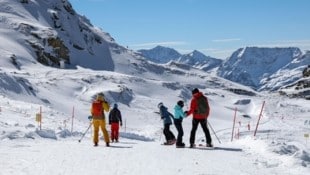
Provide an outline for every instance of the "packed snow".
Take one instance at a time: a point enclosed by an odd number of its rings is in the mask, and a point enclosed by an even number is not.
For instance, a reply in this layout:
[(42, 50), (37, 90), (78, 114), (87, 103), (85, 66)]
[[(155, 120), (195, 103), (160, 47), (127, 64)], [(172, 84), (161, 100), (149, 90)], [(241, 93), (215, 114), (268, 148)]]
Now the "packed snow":
[[(1, 69), (0, 122), (1, 153), (0, 164), (0, 174), (116, 174), (243, 174), (308, 174), (310, 164), (309, 141), (305, 134), (309, 134), (310, 124), (309, 114), (310, 108), (307, 101), (302, 99), (290, 99), (274, 94), (259, 94), (255, 96), (238, 95), (212, 85), (201, 89), (208, 98), (211, 106), (211, 113), (209, 119), (213, 142), (215, 146), (214, 150), (199, 147), (195, 149), (160, 145), (165, 141), (162, 132), (162, 122), (158, 114), (157, 103), (163, 102), (171, 113), (176, 101), (182, 99), (186, 101), (186, 110), (190, 102), (190, 90), (182, 85), (189, 81), (199, 81), (181, 76), (173, 81), (179, 82), (181, 87), (167, 88), (167, 81), (145, 79), (111, 72), (80, 69), (76, 70), (62, 70), (50, 68), (46, 68), (27, 73), (20, 71), (11, 72)], [(77, 142), (89, 126), (88, 116), (91, 101), (97, 92), (104, 92), (110, 104), (118, 103), (124, 118), (124, 124), (121, 130), (120, 143), (111, 143), (111, 147), (106, 147), (102, 139), (99, 143), (99, 147), (93, 147), (92, 138), (92, 128), (90, 128), (81, 142)], [(22, 87), (17, 88), (10, 84), (12, 79), (21, 80), (28, 80), (29, 85), (35, 85), (30, 93)], [(191, 128), (191, 116), (184, 120), (184, 141), (189, 147), (189, 135)], [(198, 128), (196, 140), (197, 145), (205, 142), (202, 129)], [(254, 133), (262, 105), (265, 100), (265, 105), (255, 138)], [(40, 113), (40, 107), (42, 114), (42, 126), (36, 121), (36, 114)], [(237, 116), (233, 135), (232, 133), (233, 122), (235, 111)], [(171, 130), (176, 135), (176, 129), (172, 125)], [(111, 127), (107, 125), (108, 131)]]
[[(198, 175), (231, 175), (252, 174), (256, 175), (267, 174), (292, 175), (310, 174), (310, 145), (309, 141), (310, 125), (310, 107), (308, 100), (281, 96), (277, 93), (256, 92), (249, 88), (216, 76), (215, 72), (207, 72), (180, 64), (157, 64), (149, 62), (134, 52), (117, 45), (109, 35), (92, 26), (86, 18), (75, 14), (66, 0), (47, 0), (43, 1), (31, 0), (29, 4), (22, 4), (18, 1), (1, 0), (0, 37), (0, 108), (0, 175), (72, 175), (95, 175), (99, 174), (132, 175), (142, 174), (153, 175), (189, 174)], [(209, 149), (205, 147), (188, 148), (191, 128), (192, 115), (183, 120), (185, 148), (176, 148), (175, 145), (163, 146), (165, 139), (162, 133), (163, 125), (158, 112), (157, 104), (162, 101), (172, 114), (178, 100), (185, 100), (184, 110), (188, 110), (191, 98), (191, 89), (198, 88), (208, 97), (211, 109), (208, 122), (215, 149)], [(94, 147), (92, 141), (92, 127), (87, 130), (91, 123), (88, 118), (92, 101), (99, 92), (104, 93), (107, 101), (112, 105), (117, 102), (123, 117), (123, 125), (120, 130), (120, 142), (112, 144), (107, 148), (102, 138), (98, 147)], [(52, 48), (43, 45), (43, 40), (35, 39), (38, 34), (43, 38), (47, 36), (66, 38), (64, 42), (69, 46), (72, 65), (63, 69), (49, 67), (38, 63), (36, 56), (30, 46), (29, 42), (45, 49)], [(196, 135), (196, 145), (205, 143), (204, 135), (199, 125)], [(76, 28), (69, 30), (78, 23), (84, 29), (82, 33)], [(87, 48), (84, 50), (74, 49), (72, 43)], [(38, 123), (36, 119), (41, 114), (43, 123)], [(52, 27), (62, 25), (64, 31)], [(175, 127), (171, 125), (172, 132), (177, 135)], [(94, 42), (98, 36), (102, 44)], [(50, 18), (55, 16), (56, 22)], [(106, 125), (109, 132), (110, 126)], [(95, 63), (101, 60), (100, 64)]]

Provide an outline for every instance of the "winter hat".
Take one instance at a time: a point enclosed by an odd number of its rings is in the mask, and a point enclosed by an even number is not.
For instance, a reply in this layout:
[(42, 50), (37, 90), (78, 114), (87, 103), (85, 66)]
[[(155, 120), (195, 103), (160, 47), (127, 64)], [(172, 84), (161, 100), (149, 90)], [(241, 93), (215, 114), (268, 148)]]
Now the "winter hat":
[(101, 93), (98, 93), (96, 99), (99, 100), (103, 101), (104, 99), (104, 95), (101, 91)]
[(118, 108), (118, 104), (116, 102), (114, 105), (114, 108)]
[(199, 92), (198, 88), (196, 88), (192, 90), (192, 94), (198, 93)]
[(159, 108), (164, 105), (163, 104), (161, 101), (158, 105), (158, 109)]
[(179, 107), (184, 107), (184, 102), (181, 100), (177, 102), (177, 105), (181, 106)]

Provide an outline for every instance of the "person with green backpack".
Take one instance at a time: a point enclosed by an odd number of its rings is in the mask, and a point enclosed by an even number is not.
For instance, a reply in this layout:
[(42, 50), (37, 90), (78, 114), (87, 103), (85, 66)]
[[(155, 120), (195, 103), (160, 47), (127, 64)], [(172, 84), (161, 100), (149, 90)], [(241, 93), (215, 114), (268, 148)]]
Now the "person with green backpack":
[(187, 116), (191, 115), (192, 114), (193, 115), (192, 124), (192, 129), (190, 135), (190, 148), (196, 147), (195, 146), (195, 137), (197, 129), (199, 122), (204, 132), (206, 139), (206, 146), (209, 147), (213, 147), (212, 140), (209, 129), (208, 130), (207, 123), (207, 119), (209, 115), (210, 111), (210, 108), (207, 97), (205, 97), (196, 87), (192, 92), (192, 98), (190, 106), (190, 110), (187, 112)]

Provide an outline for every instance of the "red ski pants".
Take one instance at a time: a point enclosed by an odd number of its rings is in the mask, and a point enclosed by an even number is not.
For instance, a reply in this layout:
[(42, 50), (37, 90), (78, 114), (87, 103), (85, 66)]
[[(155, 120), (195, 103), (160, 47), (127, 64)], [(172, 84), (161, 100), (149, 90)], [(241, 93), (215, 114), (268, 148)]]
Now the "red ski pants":
[(119, 123), (111, 123), (111, 136), (112, 142), (114, 140), (118, 141), (119, 135)]

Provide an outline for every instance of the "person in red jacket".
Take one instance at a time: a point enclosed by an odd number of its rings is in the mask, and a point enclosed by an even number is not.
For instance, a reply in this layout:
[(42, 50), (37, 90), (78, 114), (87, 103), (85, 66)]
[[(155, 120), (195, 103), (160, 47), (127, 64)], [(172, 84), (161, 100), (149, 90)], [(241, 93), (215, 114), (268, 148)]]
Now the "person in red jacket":
[(209, 129), (208, 130), (207, 123), (207, 119), (209, 115), (210, 111), (209, 103), (208, 102), (207, 97), (205, 97), (196, 87), (192, 92), (192, 98), (190, 106), (190, 110), (188, 111), (187, 116), (191, 115), (192, 114), (193, 115), (192, 124), (192, 128), (190, 136), (190, 146), (192, 149), (195, 145), (195, 135), (199, 122), (205, 134), (206, 140), (206, 146), (209, 147), (213, 147), (212, 140)]

